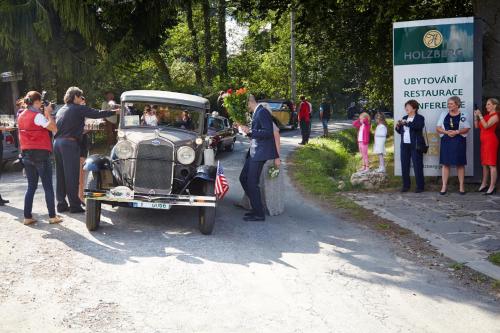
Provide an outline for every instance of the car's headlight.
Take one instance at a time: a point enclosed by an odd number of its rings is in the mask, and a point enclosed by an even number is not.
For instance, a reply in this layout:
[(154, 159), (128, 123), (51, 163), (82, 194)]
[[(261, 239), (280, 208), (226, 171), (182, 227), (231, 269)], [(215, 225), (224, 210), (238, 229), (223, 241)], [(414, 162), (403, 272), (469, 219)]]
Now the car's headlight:
[(116, 145), (114, 149), (116, 156), (120, 159), (128, 159), (133, 157), (134, 152), (134, 148), (131, 142), (127, 141), (128, 140), (123, 140)]
[(194, 149), (188, 146), (181, 146), (177, 151), (177, 160), (182, 164), (187, 165), (193, 163), (195, 159), (195, 153)]

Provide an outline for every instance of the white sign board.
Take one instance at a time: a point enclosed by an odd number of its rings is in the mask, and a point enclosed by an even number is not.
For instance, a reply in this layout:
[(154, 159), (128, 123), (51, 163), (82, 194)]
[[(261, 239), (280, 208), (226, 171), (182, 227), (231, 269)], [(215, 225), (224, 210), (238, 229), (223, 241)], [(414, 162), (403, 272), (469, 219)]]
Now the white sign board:
[[(436, 125), (441, 114), (447, 111), (447, 99), (452, 96), (458, 96), (462, 101), (461, 111), (466, 114), (471, 125), (473, 124), (474, 70), (473, 66), (474, 52), (474, 22), (473, 17), (403, 22), (393, 23), (394, 99), (394, 118), (396, 122), (405, 115), (404, 106), (405, 102), (413, 99), (418, 101), (420, 105), (419, 113), (425, 117), (430, 149), (428, 153), (424, 155), (424, 176), (441, 176), (439, 159), (440, 151), (440, 138), (436, 131)], [(466, 176), (473, 176), (473, 139), (472, 130), (467, 138), (467, 157)], [(395, 133), (395, 175), (401, 175), (400, 151), (400, 144), (401, 136)]]

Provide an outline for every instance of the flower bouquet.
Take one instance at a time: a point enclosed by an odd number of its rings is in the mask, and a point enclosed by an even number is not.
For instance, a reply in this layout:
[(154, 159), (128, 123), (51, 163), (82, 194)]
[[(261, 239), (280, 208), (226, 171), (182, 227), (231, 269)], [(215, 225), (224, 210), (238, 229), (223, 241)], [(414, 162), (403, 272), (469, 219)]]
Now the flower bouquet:
[(226, 109), (228, 113), (231, 120), (236, 123), (240, 125), (247, 125), (249, 121), (248, 117), (247, 106), (248, 96), (249, 94), (247, 89), (243, 87), (235, 91), (229, 89), (224, 96), (224, 100), (223, 105)]
[(268, 174), (269, 178), (274, 179), (278, 177), (280, 173), (280, 168), (275, 165), (271, 165), (268, 170)]

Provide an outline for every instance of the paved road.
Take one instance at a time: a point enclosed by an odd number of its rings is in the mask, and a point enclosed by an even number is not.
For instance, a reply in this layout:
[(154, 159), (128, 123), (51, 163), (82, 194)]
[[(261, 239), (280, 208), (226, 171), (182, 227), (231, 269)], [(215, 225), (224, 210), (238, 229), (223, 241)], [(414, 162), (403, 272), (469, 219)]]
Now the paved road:
[(455, 192), (443, 197), (436, 192), (412, 193), (368, 193), (364, 192), (350, 194), (360, 205), (372, 210), (377, 214), (411, 230), (423, 238), (428, 239), (441, 252), (452, 260), (465, 263), (472, 268), (500, 281), (500, 267), (489, 262), (487, 258), (489, 254), (500, 250), (500, 196), (485, 196), (480, 193), (469, 193), (464, 197)]
[[(301, 198), (291, 185), (286, 186), (286, 214), (271, 218), (264, 223), (246, 223), (241, 220), (242, 213), (231, 205), (243, 195), (236, 180), (247, 145), (239, 142), (234, 153), (221, 156), (232, 190), (219, 207), (215, 235), (201, 236), (197, 230), (196, 213), (183, 209), (162, 212), (121, 208), (105, 210), (103, 227), (96, 233), (87, 233), (82, 216), (67, 215), (63, 224), (53, 227), (42, 221), (32, 227), (23, 226), (20, 219), (25, 181), (19, 174), (9, 173), (2, 179), (1, 192), (14, 202), (11, 206), (0, 208), (0, 219), (3, 227), (0, 236), (0, 332), (19, 332), (199, 332), (500, 332), (500, 315), (498, 303), (455, 286), (446, 275), (398, 257), (385, 240), (365, 229), (345, 222)], [(283, 140), (286, 151), (290, 151), (299, 140), (289, 132)], [(38, 192), (35, 212), (46, 218), (43, 200)]]

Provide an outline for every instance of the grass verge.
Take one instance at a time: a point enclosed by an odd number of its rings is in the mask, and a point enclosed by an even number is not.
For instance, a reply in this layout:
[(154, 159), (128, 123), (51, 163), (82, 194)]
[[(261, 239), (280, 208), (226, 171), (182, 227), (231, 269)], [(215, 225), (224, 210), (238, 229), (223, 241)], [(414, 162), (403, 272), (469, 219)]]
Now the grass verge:
[(500, 266), (500, 252), (494, 252), (496, 253), (492, 253), (488, 256), (488, 260), (494, 264)]

